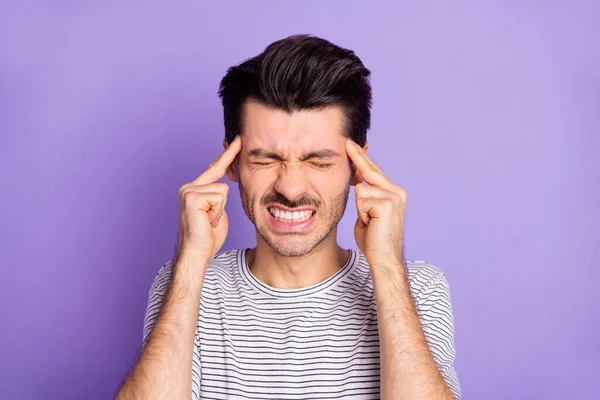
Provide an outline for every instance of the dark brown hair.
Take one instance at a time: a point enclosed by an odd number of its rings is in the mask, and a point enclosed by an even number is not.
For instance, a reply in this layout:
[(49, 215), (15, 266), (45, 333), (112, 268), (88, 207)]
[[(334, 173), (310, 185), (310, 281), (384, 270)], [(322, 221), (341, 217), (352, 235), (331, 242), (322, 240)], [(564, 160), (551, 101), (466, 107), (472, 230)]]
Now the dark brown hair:
[(247, 100), (253, 99), (267, 106), (290, 112), (297, 110), (314, 109), (337, 105), (342, 108), (345, 118), (345, 135), (363, 147), (370, 124), (370, 112), (372, 97), (372, 92), (369, 80), (370, 72), (353, 51), (342, 48), (324, 39), (308, 35), (294, 35), (270, 44), (262, 53), (236, 66), (230, 67), (220, 84), (219, 93), (223, 105), (226, 140), (231, 143), (237, 134), (242, 131), (243, 109)]

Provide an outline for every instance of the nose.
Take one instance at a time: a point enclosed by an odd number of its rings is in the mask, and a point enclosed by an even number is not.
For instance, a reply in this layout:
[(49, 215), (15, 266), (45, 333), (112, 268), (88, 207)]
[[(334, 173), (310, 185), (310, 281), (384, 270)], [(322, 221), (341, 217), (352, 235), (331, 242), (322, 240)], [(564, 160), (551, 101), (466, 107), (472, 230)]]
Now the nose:
[(301, 165), (295, 165), (285, 163), (287, 164), (281, 166), (275, 186), (275, 190), (292, 202), (297, 200), (307, 193), (309, 185), (304, 171)]

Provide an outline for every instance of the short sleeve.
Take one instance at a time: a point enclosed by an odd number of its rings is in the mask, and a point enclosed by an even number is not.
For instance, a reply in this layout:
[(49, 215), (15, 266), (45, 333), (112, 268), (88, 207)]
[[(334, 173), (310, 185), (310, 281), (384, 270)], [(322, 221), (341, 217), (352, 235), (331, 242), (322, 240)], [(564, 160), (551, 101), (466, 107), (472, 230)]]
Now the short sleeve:
[(415, 296), (415, 303), (420, 321), (433, 358), (442, 376), (457, 400), (461, 398), (460, 384), (454, 366), (455, 357), (454, 334), (454, 322), (449, 285), (443, 273), (435, 266), (427, 264), (429, 278), (427, 282)]
[(199, 336), (196, 334), (195, 339), (194, 351), (192, 361), (192, 400), (198, 400), (200, 397), (201, 368), (200, 357), (200, 349)]
[(142, 347), (145, 347), (158, 315), (162, 306), (163, 300), (170, 280), (172, 264), (171, 261), (169, 261), (163, 265), (155, 277), (149, 292), (148, 304), (146, 309), (143, 327), (143, 334)]
[[(161, 267), (154, 280), (150, 290), (148, 303), (145, 314), (143, 332), (143, 343), (142, 347), (145, 347), (153, 328), (163, 303), (163, 300), (170, 281), (172, 266), (172, 261), (169, 261)], [(199, 347), (200, 347), (198, 335), (196, 333), (192, 361), (192, 387), (191, 400), (198, 400), (200, 395), (201, 366), (200, 361)]]

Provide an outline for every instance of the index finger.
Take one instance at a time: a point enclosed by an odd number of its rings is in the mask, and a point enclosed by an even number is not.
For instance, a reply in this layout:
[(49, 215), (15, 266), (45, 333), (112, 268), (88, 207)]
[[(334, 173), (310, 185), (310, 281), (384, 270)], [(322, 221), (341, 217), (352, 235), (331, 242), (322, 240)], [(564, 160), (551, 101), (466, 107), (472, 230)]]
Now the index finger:
[(215, 161), (210, 164), (206, 171), (205, 171), (197, 178), (193, 182), (193, 184), (199, 185), (216, 182), (224, 176), (228, 167), (235, 159), (242, 147), (242, 141), (240, 136), (238, 135), (224, 151), (220, 155)]
[(392, 183), (389, 180), (377, 165), (371, 160), (360, 146), (351, 140), (349, 139), (346, 146), (347, 153), (349, 157), (356, 166), (362, 177), (369, 184), (384, 187)]

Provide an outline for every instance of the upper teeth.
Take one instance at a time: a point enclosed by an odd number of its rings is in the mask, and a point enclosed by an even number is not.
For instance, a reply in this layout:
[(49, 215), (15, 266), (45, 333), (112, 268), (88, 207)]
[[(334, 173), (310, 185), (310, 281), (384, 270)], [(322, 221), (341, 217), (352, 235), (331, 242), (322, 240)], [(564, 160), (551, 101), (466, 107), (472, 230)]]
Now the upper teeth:
[(301, 220), (306, 219), (312, 216), (313, 211), (311, 210), (295, 211), (293, 212), (281, 210), (272, 206), (269, 210), (273, 216), (280, 219), (295, 220)]

